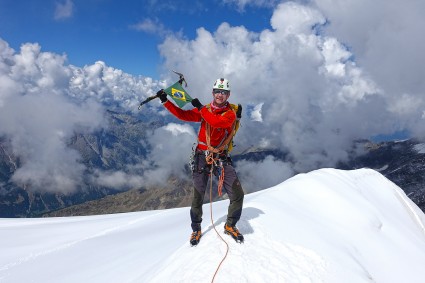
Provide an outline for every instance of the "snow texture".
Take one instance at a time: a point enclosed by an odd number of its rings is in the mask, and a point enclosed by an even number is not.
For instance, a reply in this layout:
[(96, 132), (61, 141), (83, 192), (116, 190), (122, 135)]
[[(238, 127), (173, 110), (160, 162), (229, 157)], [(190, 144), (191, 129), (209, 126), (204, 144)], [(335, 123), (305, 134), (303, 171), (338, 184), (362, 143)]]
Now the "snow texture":
[[(245, 244), (238, 244), (228, 236), (224, 236), (230, 247), (228, 255), (218, 272), (214, 282), (377, 282), (381, 283), (402, 282), (418, 283), (424, 281), (425, 243), (425, 215), (409, 200), (401, 189), (377, 172), (369, 169), (346, 171), (331, 169), (322, 169), (305, 174), (300, 174), (274, 187), (252, 194), (246, 195), (242, 218), (238, 225), (245, 238)], [(0, 219), (0, 282), (211, 282), (218, 265), (226, 251), (226, 247), (216, 234), (210, 222), (209, 203), (204, 208), (203, 236), (198, 247), (189, 247), (190, 228), (188, 208), (97, 216), (36, 219)], [(228, 200), (213, 203), (214, 222), (220, 234), (226, 218)]]

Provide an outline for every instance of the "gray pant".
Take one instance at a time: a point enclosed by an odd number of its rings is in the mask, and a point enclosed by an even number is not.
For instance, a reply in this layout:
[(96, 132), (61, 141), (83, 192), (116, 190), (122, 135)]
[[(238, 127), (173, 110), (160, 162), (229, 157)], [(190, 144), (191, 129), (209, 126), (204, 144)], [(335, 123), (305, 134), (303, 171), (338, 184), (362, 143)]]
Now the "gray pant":
[[(204, 152), (196, 151), (194, 158), (194, 168), (192, 174), (194, 186), (192, 203), (190, 213), (192, 224), (191, 224), (193, 231), (200, 230), (201, 226), (203, 212), (202, 207), (204, 201), (205, 193), (209, 183), (209, 179), (210, 167), (206, 164)], [(233, 226), (240, 220), (243, 205), (244, 193), (236, 173), (229, 159), (224, 158), (223, 163), (224, 175), (223, 191), (227, 193), (230, 201), (228, 211), (226, 225)], [(215, 175), (217, 175), (217, 170), (214, 170)], [(216, 186), (212, 188), (216, 190)]]

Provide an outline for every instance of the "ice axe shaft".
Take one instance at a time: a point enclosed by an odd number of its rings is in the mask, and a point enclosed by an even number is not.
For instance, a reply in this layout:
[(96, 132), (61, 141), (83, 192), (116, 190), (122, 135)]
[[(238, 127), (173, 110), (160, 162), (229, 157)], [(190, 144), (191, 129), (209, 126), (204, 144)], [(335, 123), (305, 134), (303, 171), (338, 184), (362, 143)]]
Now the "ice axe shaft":
[(140, 110), (143, 105), (154, 99), (158, 97), (158, 95), (153, 95), (155, 96), (151, 96), (146, 99), (140, 103), (139, 107), (138, 105), (138, 110)]

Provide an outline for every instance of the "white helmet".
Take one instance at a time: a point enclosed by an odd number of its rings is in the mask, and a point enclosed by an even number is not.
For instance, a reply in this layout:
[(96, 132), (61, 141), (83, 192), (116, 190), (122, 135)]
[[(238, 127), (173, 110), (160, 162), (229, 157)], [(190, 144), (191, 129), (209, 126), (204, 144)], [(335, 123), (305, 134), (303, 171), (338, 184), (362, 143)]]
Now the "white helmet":
[(224, 78), (219, 78), (221, 79), (217, 79), (214, 84), (213, 89), (220, 89), (230, 91), (230, 85), (228, 80)]

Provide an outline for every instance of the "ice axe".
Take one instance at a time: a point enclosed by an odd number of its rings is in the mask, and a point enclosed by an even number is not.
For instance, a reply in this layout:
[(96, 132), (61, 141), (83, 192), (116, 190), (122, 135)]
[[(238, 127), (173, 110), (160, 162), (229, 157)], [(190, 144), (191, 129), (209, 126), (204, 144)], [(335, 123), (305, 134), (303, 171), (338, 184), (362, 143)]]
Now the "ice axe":
[(185, 82), (185, 87), (187, 87), (187, 81), (185, 79), (183, 74), (175, 71), (173, 70), (172, 70), (175, 74), (179, 75), (179, 84), (183, 86), (183, 84), (181, 83)]
[[(183, 82), (185, 83), (185, 87), (187, 87), (187, 81), (185, 79), (183, 74), (172, 70), (173, 72), (179, 76), (179, 78), (178, 83), (183, 86)], [(139, 104), (138, 109), (139, 111), (143, 105), (149, 102), (154, 99), (159, 97), (157, 93), (156, 95), (152, 96), (151, 96), (147, 98)]]

